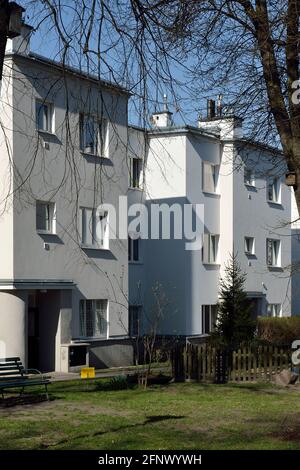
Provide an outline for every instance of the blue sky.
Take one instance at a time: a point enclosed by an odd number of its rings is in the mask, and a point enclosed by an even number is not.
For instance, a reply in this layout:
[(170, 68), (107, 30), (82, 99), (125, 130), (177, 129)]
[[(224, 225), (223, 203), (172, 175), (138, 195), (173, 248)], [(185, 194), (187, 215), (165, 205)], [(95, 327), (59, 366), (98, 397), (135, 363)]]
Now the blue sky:
[[(197, 115), (206, 109), (206, 100), (203, 96), (197, 100), (191, 92), (191, 84), (187, 75), (188, 69), (193, 65), (191, 59), (180, 61), (169, 61), (170, 69), (170, 76), (161, 77), (157, 80), (157, 75), (154, 69), (155, 60), (145, 79), (146, 85), (140, 83), (139, 66), (128, 51), (128, 56), (131, 61), (127, 66), (126, 74), (116, 74), (115, 81), (127, 87), (135, 85), (132, 90), (134, 94), (130, 101), (129, 114), (130, 123), (143, 125), (143, 120), (145, 104), (145, 95), (147, 95), (146, 101), (147, 119), (153, 110), (161, 108), (163, 99), (163, 93), (167, 93), (170, 110), (174, 113), (174, 120), (176, 124), (186, 123), (196, 125)], [(37, 28), (32, 37), (31, 44), (31, 50), (52, 59), (61, 60), (60, 52), (62, 48), (56, 31), (52, 27), (48, 19), (41, 22), (41, 18), (45, 18), (45, 11), (40, 2), (24, 0), (20, 3), (26, 8), (25, 21)], [(85, 67), (82, 54), (77, 51), (76, 40), (80, 37), (80, 32), (76, 30), (71, 21), (71, 2), (66, 1), (67, 9), (63, 12), (61, 23), (67, 31), (72, 31), (73, 36), (72, 45), (72, 56), (70, 60), (71, 65)], [(115, 47), (105, 53), (105, 59), (115, 71), (121, 69), (120, 65), (127, 53), (123, 54), (119, 47)], [(101, 66), (101, 77), (112, 81), (112, 75), (102, 61)], [(102, 46), (106, 51), (115, 39), (110, 37), (104, 30), (103, 37), (108, 37)], [(89, 67), (97, 69), (99, 62), (95, 62), (91, 53)], [(150, 43), (148, 52), (152, 53), (153, 48)], [(93, 48), (97, 49), (94, 41)]]

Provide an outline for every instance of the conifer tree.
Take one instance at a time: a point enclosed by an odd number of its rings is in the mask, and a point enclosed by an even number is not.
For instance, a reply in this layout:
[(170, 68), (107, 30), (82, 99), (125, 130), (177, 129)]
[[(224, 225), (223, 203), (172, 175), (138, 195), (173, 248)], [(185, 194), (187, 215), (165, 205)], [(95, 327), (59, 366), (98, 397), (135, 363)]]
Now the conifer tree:
[(251, 314), (252, 309), (250, 300), (247, 297), (244, 287), (246, 276), (241, 270), (240, 266), (237, 260), (237, 255), (232, 254), (225, 268), (225, 276), (220, 282), (219, 301), (217, 311), (217, 319), (215, 329), (212, 338), (227, 347), (234, 348), (238, 346), (243, 342), (253, 339), (256, 326), (256, 322), (252, 319)]

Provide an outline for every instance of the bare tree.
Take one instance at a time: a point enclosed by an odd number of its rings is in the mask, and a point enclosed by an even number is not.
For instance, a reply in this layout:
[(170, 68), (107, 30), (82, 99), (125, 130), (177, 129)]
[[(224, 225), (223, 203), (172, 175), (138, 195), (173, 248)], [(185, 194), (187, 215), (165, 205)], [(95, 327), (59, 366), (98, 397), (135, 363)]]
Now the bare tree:
[(192, 57), (193, 63), (192, 75), (195, 80), (195, 91), (198, 95), (212, 89), (224, 94), (242, 115), (248, 117), (248, 135), (262, 140), (267, 143), (281, 144), (287, 168), (294, 186), (298, 208), (300, 209), (300, 130), (299, 68), (300, 36), (299, 30), (300, 16), (300, 0), (232, 0), (197, 0), (193, 1), (167, 0), (158, 2), (135, 0), (133, 3), (139, 14), (140, 21), (153, 31), (154, 38), (159, 42), (162, 35), (166, 42), (173, 45), (172, 52), (179, 50), (182, 58)]

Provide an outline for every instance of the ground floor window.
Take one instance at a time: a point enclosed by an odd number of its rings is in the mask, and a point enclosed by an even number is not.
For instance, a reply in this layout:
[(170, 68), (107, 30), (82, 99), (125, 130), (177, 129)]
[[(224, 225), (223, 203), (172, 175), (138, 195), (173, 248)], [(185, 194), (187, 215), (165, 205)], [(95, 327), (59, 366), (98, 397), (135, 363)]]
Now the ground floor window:
[(129, 335), (132, 336), (138, 336), (140, 335), (140, 331), (141, 313), (142, 307), (139, 305), (133, 305), (129, 306)]
[(213, 331), (216, 322), (217, 306), (215, 305), (202, 305), (202, 334), (208, 334)]
[(280, 304), (268, 304), (267, 309), (267, 316), (272, 317), (281, 317), (282, 315), (282, 305)]
[(106, 338), (108, 333), (108, 300), (85, 300), (80, 300), (80, 336), (86, 338)]

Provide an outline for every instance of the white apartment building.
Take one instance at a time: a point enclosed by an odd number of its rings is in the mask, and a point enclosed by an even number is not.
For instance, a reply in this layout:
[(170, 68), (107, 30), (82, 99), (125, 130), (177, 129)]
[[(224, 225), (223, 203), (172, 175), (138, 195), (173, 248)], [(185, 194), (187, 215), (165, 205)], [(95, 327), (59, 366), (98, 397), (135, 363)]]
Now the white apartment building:
[[(220, 278), (231, 253), (236, 252), (242, 268), (247, 274), (246, 287), (255, 315), (287, 316), (291, 314), (291, 284), (286, 269), (291, 263), (291, 246), (290, 227), (284, 224), (291, 220), (291, 194), (283, 179), (285, 171), (279, 151), (242, 140), (242, 120), (230, 115), (200, 120), (197, 127), (174, 125), (168, 109), (153, 115), (152, 129), (145, 130), (127, 125), (127, 114), (129, 93), (123, 88), (36, 55), (30, 51), (30, 27), (24, 25), (21, 36), (8, 41), (0, 98), (0, 356), (19, 356), (26, 365), (45, 371), (65, 372), (87, 363), (98, 368), (131, 364), (133, 360), (133, 336), (150, 330), (156, 306), (153, 291), (157, 284), (164, 297), (164, 313), (158, 332), (165, 335), (197, 336), (209, 333), (214, 323)], [(106, 206), (98, 212), (99, 205), (111, 204), (119, 213), (120, 196), (128, 196), (130, 209), (138, 202), (151, 209), (152, 204), (165, 204), (164, 209), (176, 204), (183, 210), (185, 204), (202, 205), (204, 218), (203, 248), (191, 251), (186, 250), (186, 239), (140, 238), (136, 232), (128, 239), (119, 236), (119, 227), (112, 233), (112, 215)], [(95, 228), (100, 219), (101, 232)]]
[(204, 223), (203, 246), (202, 250), (190, 251), (185, 250), (185, 240), (139, 239), (131, 242), (131, 256), (129, 264), (129, 295), (132, 332), (147, 330), (151, 324), (154, 305), (152, 287), (158, 284), (168, 300), (165, 307), (159, 330), (162, 335), (198, 336), (209, 333), (214, 325), (220, 277), (224, 275), (224, 267), (232, 253), (237, 254), (242, 270), (247, 274), (246, 285), (248, 295), (253, 301), (253, 315), (291, 316), (291, 285), (289, 273), (291, 262), (291, 237), (290, 225), (286, 225), (291, 219), (291, 189), (284, 184), (285, 168), (279, 151), (243, 140), (241, 120), (229, 114), (220, 117), (214, 116), (199, 121), (197, 127), (185, 126), (177, 127), (173, 125), (171, 113), (166, 109), (153, 115), (153, 128), (145, 134), (142, 129), (130, 128), (129, 158), (131, 152), (133, 175), (130, 193), (131, 205), (143, 199), (148, 206), (154, 203), (172, 205), (177, 202), (182, 207), (186, 204), (202, 204), (204, 209)]
[[(0, 132), (0, 334), (1, 356), (19, 356), (26, 365), (45, 371), (67, 371), (76, 366), (86, 364), (87, 345), (89, 348), (89, 364), (99, 367), (132, 363), (132, 347), (128, 339), (128, 263), (127, 240), (112, 236), (110, 232), (109, 213), (104, 209), (100, 214), (95, 211), (100, 204), (111, 204), (118, 209), (119, 195), (126, 195), (128, 187), (128, 172), (126, 152), (127, 132), (127, 110), (128, 92), (122, 88), (53, 62), (30, 52), (30, 27), (24, 25), (21, 36), (8, 41), (1, 91), (0, 110), (1, 125)], [(96, 219), (101, 218), (101, 233), (96, 232)]]

